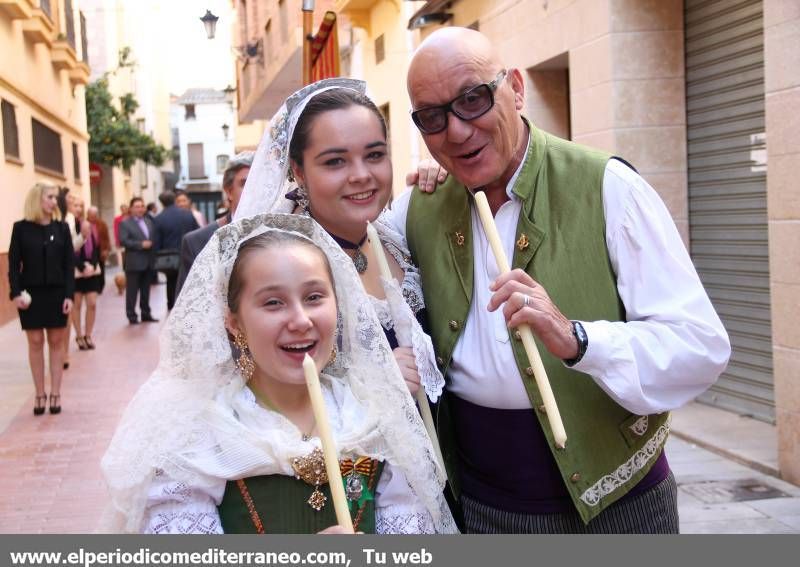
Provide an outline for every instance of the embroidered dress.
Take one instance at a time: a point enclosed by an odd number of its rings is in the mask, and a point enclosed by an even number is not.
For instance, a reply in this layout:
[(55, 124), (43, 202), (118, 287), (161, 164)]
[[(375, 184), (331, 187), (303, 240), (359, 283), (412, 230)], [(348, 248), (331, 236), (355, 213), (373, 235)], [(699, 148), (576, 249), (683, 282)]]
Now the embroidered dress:
[[(214, 423), (223, 429), (240, 427), (242, 437), (264, 440), (268, 443), (290, 443), (287, 447), (260, 448), (243, 444), (236, 451), (255, 453), (259, 451), (282, 457), (273, 461), (266, 459), (251, 471), (258, 474), (243, 479), (227, 480), (221, 478), (202, 488), (192, 488), (183, 483), (173, 481), (162, 471), (158, 472), (150, 488), (145, 513), (145, 533), (314, 533), (337, 523), (327, 481), (319, 487), (326, 500), (320, 511), (316, 510), (308, 502), (316, 487), (297, 477), (291, 461), (311, 454), (320, 442), (316, 437), (304, 442), (299, 431), (292, 432), (292, 426), (283, 416), (259, 405), (251, 391), (245, 386), (228, 403), (221, 397), (201, 420), (213, 429), (197, 434), (205, 438), (183, 462), (188, 465), (213, 467), (217, 441), (213, 433)], [(362, 492), (350, 491), (348, 499), (356, 530), (368, 533), (435, 533), (432, 518), (412, 492), (402, 472), (391, 464), (369, 459), (362, 476), (353, 470), (352, 462), (360, 459), (357, 448), (361, 429), (366, 426), (361, 405), (343, 385), (326, 381), (323, 394), (340, 453), (344, 483), (355, 473)]]

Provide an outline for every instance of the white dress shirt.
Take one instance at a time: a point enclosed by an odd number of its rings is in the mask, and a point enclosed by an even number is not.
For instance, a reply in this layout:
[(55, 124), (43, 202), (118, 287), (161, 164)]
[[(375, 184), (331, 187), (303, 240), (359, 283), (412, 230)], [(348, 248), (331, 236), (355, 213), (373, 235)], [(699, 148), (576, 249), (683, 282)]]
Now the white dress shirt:
[[(659, 196), (644, 179), (621, 162), (611, 159), (607, 164), (603, 180), (603, 202), (606, 225), (606, 242), (612, 267), (617, 277), (617, 291), (625, 307), (627, 318), (626, 322), (582, 321), (588, 337), (588, 348), (583, 358), (573, 368), (590, 376), (615, 401), (633, 413), (643, 415), (671, 410), (687, 403), (712, 385), (726, 367), (731, 352), (728, 336), (703, 287), (673, 221)], [(473, 296), (464, 330), (455, 347), (450, 368), (448, 389), (459, 397), (476, 404), (499, 409), (519, 409), (531, 406), (515, 361), (502, 309), (491, 313), (487, 309), (490, 297), (489, 284), (500, 274), (476, 211), (473, 206), (472, 220), (474, 267)], [(511, 192), (521, 166), (505, 188), (510, 199), (497, 210), (495, 221), (508, 258), (512, 258), (517, 225), (523, 202)], [(396, 199), (386, 218), (404, 237), (411, 192), (407, 191)]]

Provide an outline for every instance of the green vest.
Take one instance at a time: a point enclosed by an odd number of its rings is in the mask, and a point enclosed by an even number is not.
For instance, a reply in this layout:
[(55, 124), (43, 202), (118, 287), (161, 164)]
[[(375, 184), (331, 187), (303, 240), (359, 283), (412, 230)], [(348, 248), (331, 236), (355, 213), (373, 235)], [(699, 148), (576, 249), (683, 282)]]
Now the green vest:
[[(253, 513), (248, 504), (252, 505), (265, 534), (313, 534), (338, 523), (328, 482), (318, 488), (328, 500), (319, 512), (306, 502), (314, 491), (314, 487), (295, 477), (277, 474), (254, 477), (245, 479), (246, 491), (250, 500), (249, 504), (236, 481), (228, 481), (218, 510), (224, 534), (258, 534)], [(369, 478), (363, 477), (367, 490), (363, 499), (351, 503), (351, 516), (355, 530), (368, 534), (375, 533), (375, 509), (374, 492), (383, 469), (383, 463), (376, 463)]]
[[(516, 232), (512, 269), (521, 268), (542, 285), (565, 316), (571, 319), (621, 321), (626, 319), (606, 247), (602, 191), (603, 174), (610, 155), (565, 141), (530, 126), (529, 150), (512, 192), (523, 202)], [(518, 371), (576, 509), (586, 523), (638, 484), (655, 462), (668, 435), (668, 414), (636, 416), (614, 402), (589, 376), (567, 368), (536, 340), (568, 437), (566, 448), (557, 450), (522, 343), (515, 335), (511, 341)], [(440, 368), (445, 374), (467, 317), (473, 293), (473, 251), (470, 194), (451, 176), (433, 195), (415, 189), (410, 202), (406, 226), (408, 245), (421, 274), (429, 327)], [(454, 493), (459, 494), (455, 449), (445, 402), (440, 409), (440, 439)]]

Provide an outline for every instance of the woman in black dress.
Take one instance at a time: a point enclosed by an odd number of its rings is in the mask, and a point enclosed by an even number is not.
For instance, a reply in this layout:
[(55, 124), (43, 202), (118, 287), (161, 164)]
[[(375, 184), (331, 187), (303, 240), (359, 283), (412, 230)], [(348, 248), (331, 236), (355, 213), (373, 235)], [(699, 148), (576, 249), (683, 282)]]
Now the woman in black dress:
[[(96, 306), (98, 294), (102, 292), (104, 281), (101, 263), (101, 255), (99, 239), (91, 229), (91, 224), (83, 218), (84, 204), (82, 198), (76, 197), (74, 203), (74, 212), (84, 243), (75, 253), (75, 287), (74, 306), (71, 316), (72, 324), (76, 334), (76, 341), (80, 350), (89, 350), (95, 348), (92, 335), (96, 314)], [(82, 307), (85, 303), (86, 308), (85, 313), (85, 325), (82, 319)]]
[(50, 353), (49, 362), (51, 381), (51, 392), (49, 400), (49, 413), (56, 414), (61, 411), (60, 390), (63, 367), (63, 344), (66, 334), (67, 319), (72, 307), (72, 299), (74, 291), (74, 261), (72, 241), (68, 227), (60, 219), (60, 213), (57, 206), (57, 187), (38, 182), (28, 193), (26, 198), (24, 219), (14, 223), (9, 249), (9, 271), (10, 297), (18, 309), (22, 328), (27, 333), (29, 361), (36, 391), (34, 415), (44, 414), (47, 397), (45, 390), (44, 342), (46, 337)]

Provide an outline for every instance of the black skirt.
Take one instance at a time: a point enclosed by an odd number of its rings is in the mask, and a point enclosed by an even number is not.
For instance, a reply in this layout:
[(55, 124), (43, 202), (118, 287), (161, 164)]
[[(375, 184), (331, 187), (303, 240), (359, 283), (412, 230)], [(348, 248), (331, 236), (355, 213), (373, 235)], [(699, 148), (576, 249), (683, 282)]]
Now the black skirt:
[(105, 283), (104, 274), (93, 276), (86, 278), (75, 278), (75, 289), (76, 293), (102, 293)]
[(67, 316), (62, 312), (65, 295), (65, 287), (45, 286), (33, 288), (27, 290), (31, 297), (31, 303), (26, 310), (18, 310), (22, 329), (29, 330), (48, 328), (62, 328), (67, 326)]

